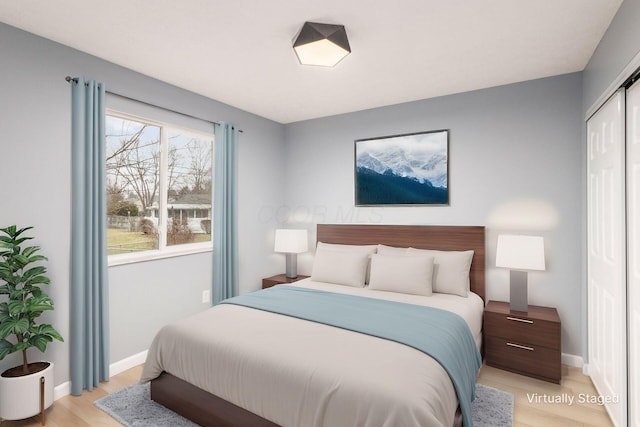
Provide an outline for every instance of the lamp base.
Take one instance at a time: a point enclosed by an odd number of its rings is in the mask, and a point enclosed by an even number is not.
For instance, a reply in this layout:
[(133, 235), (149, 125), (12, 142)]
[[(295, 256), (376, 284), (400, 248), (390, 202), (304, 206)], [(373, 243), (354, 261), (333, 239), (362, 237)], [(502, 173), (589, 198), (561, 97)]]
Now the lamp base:
[(286, 253), (286, 277), (288, 278), (292, 278), (292, 279), (297, 277), (297, 254), (295, 253)]
[(510, 309), (513, 311), (528, 312), (528, 295), (527, 272), (524, 271), (510, 270)]

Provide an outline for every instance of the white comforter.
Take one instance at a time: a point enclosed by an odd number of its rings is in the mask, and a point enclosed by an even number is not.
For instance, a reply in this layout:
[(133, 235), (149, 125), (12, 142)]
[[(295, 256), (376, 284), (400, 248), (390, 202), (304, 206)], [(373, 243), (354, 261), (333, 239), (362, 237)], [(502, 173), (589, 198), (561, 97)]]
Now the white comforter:
[[(458, 403), (452, 383), (443, 368), (432, 358), (417, 350), (398, 343), (321, 324), (225, 303), (164, 327), (155, 338), (149, 351), (141, 380), (146, 383), (165, 371), (282, 426), (338, 427), (369, 426), (452, 426)], [(483, 302), (476, 294), (470, 294), (469, 298), (440, 294), (430, 297), (416, 296), (313, 282), (306, 280), (295, 283), (300, 286), (443, 308), (461, 315), (467, 322), (479, 346)]]

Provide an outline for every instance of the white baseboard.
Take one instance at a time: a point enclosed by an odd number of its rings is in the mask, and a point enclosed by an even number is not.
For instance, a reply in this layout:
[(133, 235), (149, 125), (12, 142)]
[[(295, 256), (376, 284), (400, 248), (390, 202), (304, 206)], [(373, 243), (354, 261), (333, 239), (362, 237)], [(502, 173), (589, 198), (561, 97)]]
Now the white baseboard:
[(561, 358), (562, 364), (564, 364), (570, 366), (579, 368), (583, 368), (584, 366), (584, 359), (580, 356), (570, 354), (562, 353)]
[(59, 399), (70, 394), (71, 392), (71, 385), (70, 380), (59, 385), (54, 387), (54, 400), (58, 400)]
[[(144, 363), (146, 360), (148, 350), (144, 351), (121, 360), (113, 363), (110, 365), (109, 370), (110, 378), (129, 369)], [(55, 387), (54, 388), (54, 400), (57, 400), (71, 393), (71, 384), (69, 380)]]
[(113, 363), (110, 366), (110, 378), (129, 369), (142, 364), (146, 361), (148, 350), (146, 350), (139, 353)]

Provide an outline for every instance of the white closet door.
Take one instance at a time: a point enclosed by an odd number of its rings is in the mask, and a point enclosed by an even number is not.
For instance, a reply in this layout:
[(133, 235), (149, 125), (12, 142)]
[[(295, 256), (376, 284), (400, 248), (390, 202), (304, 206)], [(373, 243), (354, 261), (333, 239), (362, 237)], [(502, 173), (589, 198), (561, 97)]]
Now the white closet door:
[(589, 372), (596, 387), (602, 396), (619, 396), (619, 403), (605, 405), (615, 425), (622, 427), (627, 425), (627, 398), (626, 291), (625, 156), (625, 92), (621, 89), (587, 121), (588, 160), (588, 312)]
[(627, 220), (628, 228), (627, 232), (628, 242), (628, 294), (629, 328), (628, 332), (629, 346), (629, 425), (640, 426), (640, 355), (640, 83), (636, 83), (627, 91)]

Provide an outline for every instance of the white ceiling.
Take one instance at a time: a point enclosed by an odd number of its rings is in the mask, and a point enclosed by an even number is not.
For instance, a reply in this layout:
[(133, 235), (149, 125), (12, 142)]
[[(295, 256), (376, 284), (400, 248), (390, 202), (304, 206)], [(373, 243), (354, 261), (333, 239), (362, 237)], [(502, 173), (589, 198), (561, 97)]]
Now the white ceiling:
[[(584, 68), (622, 0), (228, 0), (0, 0), (0, 21), (50, 39), (164, 81), (281, 123), (287, 123), (578, 71)], [(345, 25), (353, 53), (333, 68), (300, 66), (290, 45), (305, 21)]]

